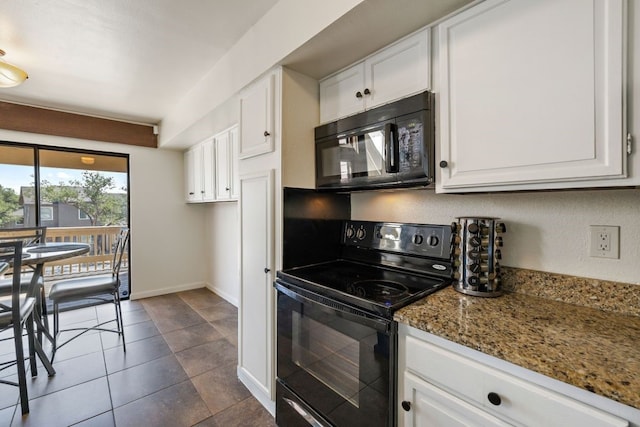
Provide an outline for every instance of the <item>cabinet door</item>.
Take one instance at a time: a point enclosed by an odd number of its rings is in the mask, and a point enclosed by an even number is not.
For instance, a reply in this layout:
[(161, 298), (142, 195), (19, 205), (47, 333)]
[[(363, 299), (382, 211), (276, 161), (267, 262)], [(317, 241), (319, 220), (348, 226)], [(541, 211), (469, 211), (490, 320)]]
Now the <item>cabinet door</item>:
[(240, 151), (239, 155), (241, 159), (247, 158), (273, 151), (274, 147), (274, 92), (275, 78), (272, 74), (255, 83), (240, 96)]
[(216, 172), (217, 176), (216, 183), (216, 198), (219, 200), (226, 200), (231, 197), (230, 166), (230, 142), (229, 133), (225, 132), (215, 137), (216, 161)]
[(200, 198), (200, 190), (196, 188), (196, 182), (201, 181), (197, 176), (198, 172), (197, 169), (196, 162), (201, 160), (197, 152), (201, 147), (194, 147), (184, 152), (185, 187), (185, 200), (188, 202), (197, 202)]
[(463, 12), (442, 23), (439, 29), (441, 159), (448, 163), (441, 171), (441, 189), (461, 189), (510, 185), (523, 189), (530, 183), (548, 183), (625, 177), (627, 157), (624, 153), (624, 77), (625, 13), (624, 0), (537, 0), (489, 0)]
[[(487, 413), (409, 373), (404, 373), (404, 395), (398, 411), (400, 415), (400, 425), (407, 427), (420, 427), (424, 426), (435, 427), (463, 427), (508, 426), (509, 424), (503, 422)], [(402, 405), (410, 404), (410, 408), (407, 412)]]
[(239, 145), (238, 134), (238, 129), (239, 128), (235, 127), (229, 131), (229, 143), (230, 147), (229, 164), (230, 181), (231, 187), (231, 192), (230, 197), (233, 199), (239, 199), (240, 187), (239, 173), (238, 154)]
[(273, 180), (274, 174), (272, 170), (264, 172), (242, 176), (240, 180), (241, 184), (240, 199), (241, 223), (241, 282), (239, 323), (239, 369), (241, 378), (251, 382), (251, 386), (259, 388), (265, 395), (271, 396), (273, 388), (273, 347), (274, 291), (272, 286), (273, 276)]
[(216, 173), (214, 141), (213, 139), (203, 142), (201, 151), (202, 155), (202, 160), (201, 164), (202, 170), (201, 174), (202, 184), (201, 191), (202, 197), (202, 201), (215, 201), (215, 189)]
[(365, 61), (365, 78), (364, 91), (369, 93), (364, 96), (366, 109), (372, 108), (410, 95), (421, 92), (430, 88), (430, 29), (425, 29), (382, 50)]
[(342, 117), (364, 111), (364, 63), (359, 63), (320, 82), (320, 119), (321, 123), (330, 122)]

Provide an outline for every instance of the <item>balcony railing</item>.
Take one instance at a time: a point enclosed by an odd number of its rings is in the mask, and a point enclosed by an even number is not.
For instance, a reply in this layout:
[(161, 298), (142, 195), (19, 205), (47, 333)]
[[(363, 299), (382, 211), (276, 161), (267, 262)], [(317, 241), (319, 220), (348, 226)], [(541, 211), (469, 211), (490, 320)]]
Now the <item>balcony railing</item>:
[[(90, 226), (88, 227), (52, 227), (47, 229), (46, 238), (47, 242), (64, 242), (89, 244), (91, 248), (87, 254), (54, 262), (46, 263), (44, 267), (44, 281), (58, 280), (71, 277), (82, 276), (110, 272), (113, 259), (114, 244), (121, 226)], [(124, 253), (121, 270), (128, 270), (128, 253)]]

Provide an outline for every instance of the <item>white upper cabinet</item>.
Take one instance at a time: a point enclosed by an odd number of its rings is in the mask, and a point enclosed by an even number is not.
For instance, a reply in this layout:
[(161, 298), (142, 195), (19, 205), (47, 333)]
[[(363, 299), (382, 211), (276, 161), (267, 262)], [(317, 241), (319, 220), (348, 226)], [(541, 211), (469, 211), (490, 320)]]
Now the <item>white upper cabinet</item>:
[(237, 153), (237, 126), (227, 131), (223, 132), (215, 137), (216, 183), (216, 200), (235, 200), (238, 198), (239, 188), (238, 179), (239, 179), (237, 167), (238, 158)]
[(274, 151), (274, 128), (275, 124), (274, 117), (274, 75), (268, 77), (261, 79), (241, 93), (240, 98), (240, 139), (239, 158), (243, 159)]
[(198, 157), (195, 146), (184, 153), (185, 186), (185, 198), (186, 202), (193, 202), (197, 201), (196, 195), (200, 195), (200, 190), (199, 186), (201, 185), (201, 181), (195, 178), (200, 173), (197, 169), (201, 168), (197, 163), (196, 157)]
[(187, 150), (184, 155), (185, 169), (186, 194), (185, 198), (187, 202), (191, 203), (208, 202), (215, 200), (215, 163), (214, 140), (210, 139)]
[(234, 200), (238, 200), (239, 182), (238, 184), (237, 126), (220, 133), (192, 147), (184, 153), (186, 192), (186, 202), (191, 203), (197, 203)]
[(365, 84), (364, 71), (365, 67), (363, 61), (325, 79), (320, 82), (320, 121), (324, 123), (332, 121), (338, 118), (343, 117), (363, 111), (365, 107), (364, 92)]
[(430, 88), (430, 29), (423, 29), (381, 50), (346, 69), (324, 79), (320, 83), (320, 121), (324, 123), (353, 114), (426, 90)]
[(437, 189), (444, 192), (553, 188), (588, 186), (595, 180), (619, 180), (627, 175), (625, 91), (627, 18), (625, 0), (488, 0), (442, 22), (438, 27), (440, 139), (440, 176)]

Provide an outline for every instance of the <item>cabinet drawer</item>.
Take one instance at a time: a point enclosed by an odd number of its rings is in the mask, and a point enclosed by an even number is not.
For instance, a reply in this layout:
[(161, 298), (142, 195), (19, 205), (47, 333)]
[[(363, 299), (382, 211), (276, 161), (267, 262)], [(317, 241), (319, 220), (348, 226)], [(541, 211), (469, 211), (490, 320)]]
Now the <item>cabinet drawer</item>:
[[(482, 398), (483, 404), (486, 409), (501, 418), (510, 420), (527, 425), (561, 426), (566, 427), (577, 426), (628, 426), (628, 422), (624, 420), (549, 390), (481, 365), (477, 369), (485, 371)], [(492, 404), (488, 396), (492, 392), (495, 403), (496, 395), (499, 399), (499, 404)]]
[[(491, 414), (516, 425), (573, 426), (628, 426), (628, 422), (619, 418), (547, 389), (512, 376), (429, 343), (407, 336), (406, 341), (406, 369), (433, 384), (465, 400), (482, 407)], [(489, 398), (490, 393), (493, 403)]]
[(406, 337), (406, 369), (412, 372), (444, 390), (448, 390), (461, 397), (481, 403), (479, 399), (483, 392), (483, 372), (477, 369), (477, 364), (466, 358), (453, 354), (448, 351), (410, 336)]

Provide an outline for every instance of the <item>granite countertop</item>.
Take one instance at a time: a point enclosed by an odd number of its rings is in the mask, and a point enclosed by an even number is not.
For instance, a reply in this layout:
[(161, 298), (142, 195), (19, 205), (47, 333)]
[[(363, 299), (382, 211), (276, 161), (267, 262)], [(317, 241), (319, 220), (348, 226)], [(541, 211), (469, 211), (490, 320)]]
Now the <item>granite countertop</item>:
[(464, 295), (449, 287), (428, 296), (419, 301), (396, 312), (395, 320), (550, 377), (590, 391), (630, 406), (640, 409), (640, 316), (626, 314), (544, 298), (530, 294), (507, 292), (498, 298), (483, 298)]

